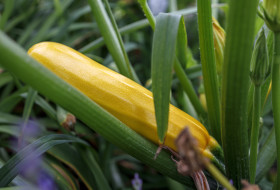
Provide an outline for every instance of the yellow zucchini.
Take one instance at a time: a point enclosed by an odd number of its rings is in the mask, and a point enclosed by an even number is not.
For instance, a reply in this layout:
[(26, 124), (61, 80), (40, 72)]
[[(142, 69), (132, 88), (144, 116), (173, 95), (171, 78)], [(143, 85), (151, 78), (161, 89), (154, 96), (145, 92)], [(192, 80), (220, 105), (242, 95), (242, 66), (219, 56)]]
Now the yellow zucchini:
[[(156, 143), (159, 143), (157, 135), (157, 132), (152, 93), (148, 90), (140, 85), (116, 72), (113, 71), (103, 66), (71, 48), (64, 45), (52, 42), (42, 42), (31, 47), (28, 52), (32, 57), (70, 84), (78, 89), (91, 99), (109, 112), (132, 129), (146, 138)], [(204, 126), (198, 121), (179, 109), (171, 105), (170, 106), (170, 113), (168, 130), (165, 141), (165, 145), (176, 151), (176, 147), (174, 143), (175, 139), (184, 127), (188, 126), (193, 136), (197, 139), (199, 148), (202, 152), (209, 157), (212, 157), (210, 150), (218, 146), (217, 142), (210, 136)]]

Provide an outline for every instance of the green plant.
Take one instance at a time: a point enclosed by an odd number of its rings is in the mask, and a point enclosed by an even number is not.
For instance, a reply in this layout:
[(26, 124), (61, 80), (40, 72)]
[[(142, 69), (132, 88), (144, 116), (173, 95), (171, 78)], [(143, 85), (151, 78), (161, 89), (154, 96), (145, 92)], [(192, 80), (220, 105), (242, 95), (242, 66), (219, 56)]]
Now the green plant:
[[(223, 4), (219, 1), (197, 1), (197, 6), (193, 6), (193, 1), (175, 0), (164, 11), (173, 11), (154, 16), (146, 0), (128, 1), (89, 0), (85, 1), (62, 0), (46, 1), (21, 0), (16, 2), (9, 0), (0, 0), (0, 6), (0, 152), (0, 162), (3, 166), (0, 170), (0, 187), (16, 189), (29, 185), (30, 189), (40, 187), (39, 178), (43, 176), (59, 189), (123, 189), (127, 188), (160, 189), (196, 189), (192, 177), (182, 175), (177, 172), (178, 166), (184, 158), (175, 157), (182, 160), (171, 160), (169, 151), (162, 150), (155, 161), (154, 158), (159, 146), (172, 148), (173, 154), (177, 155), (174, 140), (186, 123), (190, 125), (192, 134), (198, 141), (198, 146), (207, 157), (220, 169), (222, 174), (211, 164), (205, 166), (204, 174), (207, 176), (210, 189), (217, 189), (217, 180), (229, 188), (233, 188), (226, 178), (231, 179), (236, 190), (242, 188), (241, 180), (245, 179), (257, 184), (263, 189), (279, 188), (279, 184), (270, 170), (275, 160), (279, 161), (279, 85), (279, 0), (265, 0), (257, 11), (258, 0), (230, 0)], [(66, 47), (61, 53), (55, 48), (63, 46), (56, 43), (41, 43), (53, 45), (36, 55), (35, 51), (42, 41), (55, 41), (78, 50), (86, 56)], [(41, 168), (37, 174), (28, 175), (31, 160), (38, 162)], [(269, 67), (261, 62), (262, 49), (266, 49), (266, 60), (272, 67), (271, 77)], [(74, 64), (67, 70), (57, 66), (67, 59)], [(127, 106), (148, 111), (149, 117), (143, 110), (139, 113), (127, 110)], [(61, 79), (36, 61), (44, 63), (66, 81)], [(102, 76), (91, 78), (97, 67), (103, 72)], [(70, 115), (72, 127), (65, 127), (62, 121), (67, 120)], [(38, 43), (29, 51), (34, 59), (27, 55), (27, 49)], [(226, 26), (225, 37), (217, 38), (223, 36), (222, 26)], [(259, 33), (263, 38), (253, 43)], [(92, 63), (96, 64), (87, 68), (81, 65)], [(220, 23), (213, 22), (212, 14)], [(94, 83), (102, 80), (98, 88)], [(185, 17), (197, 13), (197, 17)], [(133, 184), (129, 183), (135, 175)], [(271, 95), (269, 88), (272, 80)], [(179, 115), (178, 119), (174, 119), (175, 114)], [(111, 72), (107, 67), (119, 73)], [(182, 109), (186, 114), (174, 107)], [(142, 95), (147, 94), (148, 100)]]

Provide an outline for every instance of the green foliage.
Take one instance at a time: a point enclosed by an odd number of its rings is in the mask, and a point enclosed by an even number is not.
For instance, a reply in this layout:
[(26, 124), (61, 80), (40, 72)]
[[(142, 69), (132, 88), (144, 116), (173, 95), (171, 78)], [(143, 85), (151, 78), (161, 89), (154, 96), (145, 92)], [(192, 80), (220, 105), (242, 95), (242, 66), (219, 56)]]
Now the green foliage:
[[(202, 123), (223, 147), (225, 159), (218, 160), (225, 165), (227, 178), (232, 179), (235, 186), (241, 189), (241, 179), (249, 179), (249, 168), (256, 168), (256, 172), (252, 171), (251, 180), (256, 182), (263, 189), (271, 189), (275, 178), (273, 171), (278, 149), (275, 142), (280, 139), (279, 127), (274, 130), (273, 119), (280, 118), (272, 115), (272, 106), (277, 115), (278, 89), (274, 86), (274, 104), (270, 104), (273, 97), (268, 93), (272, 77), (276, 86), (279, 81), (278, 65), (274, 64), (274, 75), (262, 80), (262, 85), (258, 90), (257, 98), (250, 80), (250, 66), (253, 42), (260, 30), (264, 28), (262, 34), (266, 39), (260, 47), (268, 50), (268, 63), (279, 63), (279, 33), (274, 33), (264, 26), (265, 22), (270, 26), (278, 22), (277, 12), (266, 4), (260, 10), (265, 21), (256, 15), (258, 0), (232, 0), (214, 1), (213, 6), (210, 1), (198, 0), (196, 8), (194, 0), (170, 0), (164, 12), (173, 11), (167, 14), (153, 15), (146, 0), (132, 1), (89, 0), (85, 1), (63, 0), (44, 1), (32, 0), (0, 0), (0, 161), (0, 189), (21, 189), (25, 187), (36, 189), (43, 187), (41, 181), (49, 183), (48, 189), (55, 187), (59, 189), (136, 189), (130, 181), (140, 179), (143, 189), (196, 189), (192, 177), (180, 175), (168, 151), (162, 150), (157, 159), (153, 159), (158, 146), (133, 131), (76, 89), (60, 79), (28, 56), (25, 52), (33, 45), (42, 41), (54, 41), (70, 46), (91, 58), (145, 86), (149, 89), (153, 88), (159, 139), (163, 141), (167, 128), (169, 108), (169, 102), (190, 114)], [(226, 42), (223, 61), (219, 60), (221, 64), (222, 76), (217, 76), (215, 61), (211, 15), (215, 16), (222, 26), (226, 26)], [(68, 112), (75, 114), (77, 120), (74, 128), (69, 129), (61, 126), (61, 112), (64, 120)], [(211, 189), (222, 189), (213, 177), (205, 171)], [(258, 157), (248, 164), (249, 148), (253, 144), (255, 150), (250, 153)], [(260, 125), (259, 135), (252, 127), (252, 123)], [(255, 140), (250, 145), (251, 131)], [(216, 77), (221, 77), (221, 87)], [(261, 61), (255, 57), (253, 61)], [(256, 105), (259, 113), (256, 115)], [(203, 92), (198, 89), (204, 87)], [(272, 48), (275, 43), (276, 50)], [(265, 77), (271, 73), (267, 72)]]

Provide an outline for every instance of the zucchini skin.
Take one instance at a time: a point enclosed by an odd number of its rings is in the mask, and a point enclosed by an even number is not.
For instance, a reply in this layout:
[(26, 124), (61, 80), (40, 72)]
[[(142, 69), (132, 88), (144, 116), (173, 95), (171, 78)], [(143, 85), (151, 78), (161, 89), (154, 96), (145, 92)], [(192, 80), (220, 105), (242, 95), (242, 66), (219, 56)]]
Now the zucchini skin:
[[(61, 44), (53, 42), (41, 42), (33, 46), (28, 50), (28, 54), (64, 80), (76, 88), (132, 129), (146, 138), (158, 144), (159, 140), (157, 136), (157, 132), (154, 108), (153, 97), (152, 93), (142, 86), (118, 73), (113, 71), (94, 61), (75, 50), (71, 48)], [(170, 104), (168, 129), (165, 140), (165, 145), (177, 151), (174, 141), (184, 127), (188, 126), (192, 134), (197, 140), (199, 148), (203, 154), (210, 158), (214, 158), (210, 151), (219, 144), (211, 137), (203, 125), (198, 121), (189, 115)]]

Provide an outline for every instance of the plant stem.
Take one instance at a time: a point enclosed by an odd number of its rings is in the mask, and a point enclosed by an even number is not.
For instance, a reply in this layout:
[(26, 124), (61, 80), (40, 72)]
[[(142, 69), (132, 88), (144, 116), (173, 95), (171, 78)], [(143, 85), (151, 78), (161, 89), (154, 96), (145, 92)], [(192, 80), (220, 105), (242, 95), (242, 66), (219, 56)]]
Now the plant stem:
[(277, 181), (279, 182), (274, 184), (274, 189), (280, 189), (280, 162), (280, 98), (279, 100), (280, 94), (280, 32), (275, 32), (274, 35), (274, 52), (273, 56), (272, 75), (272, 102), (273, 114), (275, 130), (276, 137), (277, 157), (277, 166), (278, 164), (277, 172), (277, 176), (276, 183)]
[(216, 180), (222, 185), (223, 185), (224, 188), (228, 190), (235, 190), (235, 189), (224, 176), (213, 164), (210, 163), (206, 165), (207, 170), (211, 173)]
[(155, 29), (155, 24), (156, 22), (154, 17), (148, 5), (147, 0), (138, 0), (139, 3), (142, 8), (142, 9), (144, 12), (153, 30)]
[(242, 188), (241, 180), (244, 179), (249, 180), (248, 153), (249, 146), (248, 141), (248, 128), (247, 117), (248, 97), (250, 65), (250, 61), (252, 53), (254, 34), (254, 27), (257, 10), (258, 0), (229, 0), (229, 10), (226, 31), (226, 40), (224, 56), (224, 61), (222, 74), (223, 76), (221, 92), (222, 106), (221, 116), (222, 124), (222, 140), (225, 158), (226, 171), (228, 178), (233, 180), (235, 186), (238, 190)]
[(253, 184), (255, 183), (256, 169), (257, 160), (258, 146), (259, 129), (259, 125), (261, 105), (261, 86), (257, 85), (254, 86), (253, 106), (253, 116), (251, 134), (250, 153), (250, 163), (249, 161), (250, 167), (250, 183)]
[(198, 0), (197, 3), (198, 16), (199, 38), (200, 51), (204, 85), (208, 112), (208, 118), (210, 126), (210, 131), (214, 138), (221, 144), (221, 129), (220, 108), (221, 110), (220, 101), (220, 95), (218, 87), (218, 81), (216, 68), (214, 48), (213, 32), (212, 21), (211, 4), (211, 0)]

